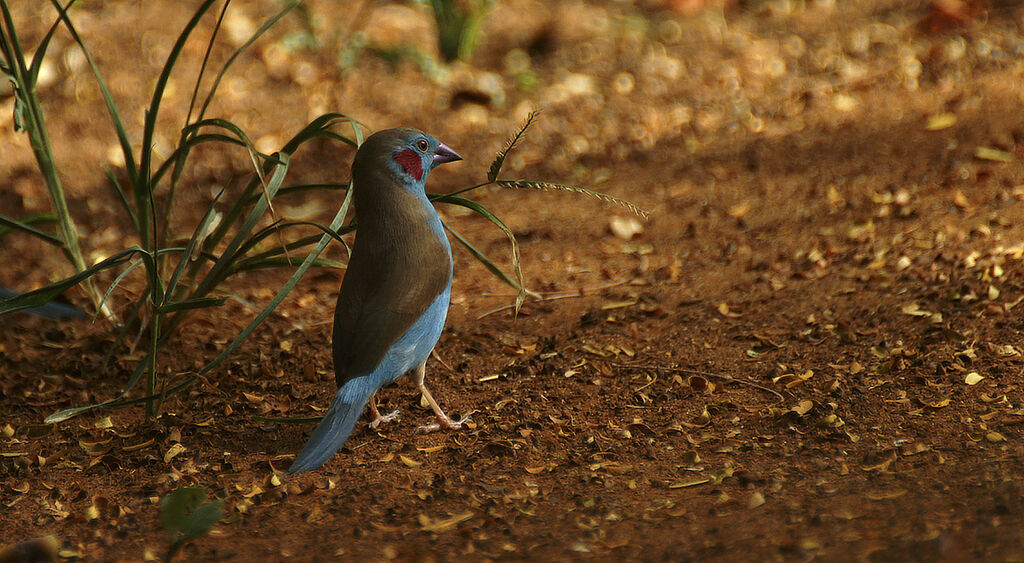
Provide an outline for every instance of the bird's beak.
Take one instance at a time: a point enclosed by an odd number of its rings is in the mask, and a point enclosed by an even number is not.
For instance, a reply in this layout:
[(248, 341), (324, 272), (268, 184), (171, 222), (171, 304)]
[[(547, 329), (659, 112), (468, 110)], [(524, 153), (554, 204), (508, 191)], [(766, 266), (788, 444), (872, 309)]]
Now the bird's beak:
[(449, 147), (440, 142), (433, 158), (433, 164), (436, 166), (445, 163), (462, 160), (462, 157)]

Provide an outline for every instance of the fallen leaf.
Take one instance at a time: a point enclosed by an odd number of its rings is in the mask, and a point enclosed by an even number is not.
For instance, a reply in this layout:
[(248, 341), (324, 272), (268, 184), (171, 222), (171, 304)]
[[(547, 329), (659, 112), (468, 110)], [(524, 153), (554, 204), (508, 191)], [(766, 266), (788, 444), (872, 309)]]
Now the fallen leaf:
[(866, 497), (871, 500), (874, 501), (890, 500), (904, 496), (908, 491), (904, 489), (897, 489), (890, 491), (874, 491), (867, 494)]
[(961, 190), (957, 190), (954, 194), (953, 199), (953, 203), (958, 207), (962, 209), (966, 209), (970, 207), (970, 203), (965, 194)]
[(457, 525), (470, 519), (474, 516), (473, 512), (467, 511), (445, 519), (437, 520), (432, 519), (426, 515), (420, 514), (418, 518), (422, 531), (438, 533), (448, 531), (456, 527)]
[(166, 452), (163, 458), (165, 463), (169, 463), (173, 458), (182, 453), (186, 451), (186, 447), (180, 443), (174, 443)]
[(975, 385), (984, 379), (984, 377), (979, 375), (977, 372), (971, 372), (966, 375), (964, 382), (968, 385), (971, 386)]
[(731, 206), (727, 210), (727, 216), (738, 219), (746, 215), (750, 210), (752, 206), (750, 200), (746, 200)]
[(404, 455), (399, 454), (400, 459), (407, 467), (414, 468), (421, 466), (423, 462), (415, 460), (411, 458)]
[(979, 159), (1007, 163), (1013, 161), (1013, 154), (1008, 152), (988, 147), (978, 147), (975, 151), (974, 157)]
[(613, 235), (623, 240), (630, 240), (644, 231), (643, 226), (637, 218), (633, 217), (612, 216), (609, 222), (609, 228)]
[(682, 481), (670, 484), (668, 488), (672, 489), (687, 488), (704, 484), (709, 483), (711, 479), (704, 478), (706, 479), (701, 479), (685, 481)]
[(955, 114), (947, 112), (933, 115), (928, 117), (925, 127), (926, 130), (931, 131), (936, 131), (952, 127), (957, 122), (957, 118)]

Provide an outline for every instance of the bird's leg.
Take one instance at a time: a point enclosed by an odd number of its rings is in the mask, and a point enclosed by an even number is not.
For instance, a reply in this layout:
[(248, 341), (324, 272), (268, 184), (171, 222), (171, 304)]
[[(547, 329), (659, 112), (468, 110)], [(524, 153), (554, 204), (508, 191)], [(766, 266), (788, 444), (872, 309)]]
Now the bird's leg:
[(371, 396), (369, 401), (370, 411), (373, 418), (369, 425), (370, 429), (377, 429), (382, 423), (391, 421), (400, 417), (400, 411), (397, 409), (386, 415), (381, 415), (378, 409), (376, 402), (375, 394)]
[(435, 423), (418, 427), (416, 432), (431, 432), (439, 429), (443, 427), (450, 429), (459, 429), (468, 418), (458, 421), (451, 420), (443, 411), (427, 388), (424, 383), (425, 373), (425, 361), (415, 368), (415, 380), (418, 388), (433, 410), (437, 420)]

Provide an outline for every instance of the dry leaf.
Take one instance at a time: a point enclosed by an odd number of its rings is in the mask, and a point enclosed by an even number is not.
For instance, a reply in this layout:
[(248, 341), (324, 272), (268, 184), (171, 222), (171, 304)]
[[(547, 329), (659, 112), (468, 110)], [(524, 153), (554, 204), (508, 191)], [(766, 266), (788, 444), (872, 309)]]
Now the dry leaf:
[(704, 484), (709, 483), (711, 479), (704, 478), (706, 479), (701, 479), (686, 481), (682, 481), (670, 484), (668, 488), (672, 489), (687, 488)]
[(187, 450), (181, 443), (174, 443), (166, 452), (163, 458), (165, 463), (169, 463), (173, 458)]
[(419, 467), (419, 466), (423, 465), (423, 462), (415, 460), (409, 457), (400, 454), (399, 457), (402, 462), (408, 467), (413, 468)]
[(738, 313), (732, 312), (728, 304), (722, 301), (717, 307), (718, 312), (723, 316), (730, 318), (737, 318), (741, 315)]
[(996, 443), (1006, 441), (1006, 437), (998, 432), (991, 431), (985, 434), (985, 439), (989, 442)]
[(814, 407), (814, 402), (810, 400), (804, 400), (799, 402), (796, 406), (792, 407), (790, 410), (802, 416), (806, 414), (811, 411)]
[(977, 159), (1008, 163), (1013, 161), (1013, 154), (1008, 152), (988, 147), (977, 147), (974, 155)]
[(643, 232), (643, 226), (637, 218), (633, 217), (612, 216), (609, 222), (609, 229), (615, 236), (623, 240), (629, 241), (637, 235)]
[(470, 519), (474, 516), (473, 512), (467, 511), (442, 520), (434, 520), (425, 515), (421, 514), (418, 517), (421, 528), (424, 531), (438, 533), (448, 531), (456, 527), (457, 525)]
[(928, 117), (925, 127), (926, 130), (931, 131), (946, 129), (953, 126), (958, 121), (955, 114), (946, 112), (933, 115)]
[(971, 386), (975, 385), (984, 379), (984, 377), (979, 375), (977, 372), (971, 372), (966, 375), (964, 382), (968, 385)]
[(744, 200), (743, 202), (730, 206), (727, 210), (727, 216), (738, 219), (746, 215), (750, 210), (752, 206), (750, 200)]
[(970, 207), (970, 203), (965, 194), (961, 190), (957, 190), (954, 194), (953, 199), (953, 203), (958, 207), (962, 209), (966, 209)]

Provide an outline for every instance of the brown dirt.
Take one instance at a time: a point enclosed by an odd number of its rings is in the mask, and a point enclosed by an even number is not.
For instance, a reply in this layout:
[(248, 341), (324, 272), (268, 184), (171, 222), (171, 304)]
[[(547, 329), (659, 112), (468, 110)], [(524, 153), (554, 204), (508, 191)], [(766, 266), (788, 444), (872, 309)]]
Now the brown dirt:
[[(509, 164), (507, 175), (585, 185), (624, 197), (651, 211), (641, 233), (628, 242), (611, 234), (610, 221), (625, 210), (567, 194), (490, 190), (477, 195), (518, 234), (530, 287), (573, 296), (483, 315), (510, 302), (510, 293), (465, 253), (458, 253), (451, 317), (427, 376), (448, 411), (472, 415), (474, 429), (422, 435), (413, 430), (431, 417), (408, 381), (383, 390), (381, 401), (404, 415), (375, 433), (361, 423), (344, 450), (319, 471), (286, 480), (281, 474), (313, 425), (269, 423), (254, 416), (313, 416), (333, 394), (328, 323), (341, 274), (315, 271), (230, 361), (186, 393), (166, 399), (159, 419), (147, 421), (138, 409), (97, 412), (51, 427), (40, 423), (51, 412), (114, 397), (139, 357), (102, 321), (47, 322), (20, 314), (7, 316), (0, 334), (0, 544), (53, 533), (64, 557), (109, 561), (161, 557), (167, 545), (158, 520), (158, 499), (179, 485), (196, 485), (225, 500), (226, 512), (211, 535), (187, 546), (179, 560), (569, 560), (1018, 560), (1024, 557), (1021, 306), (1024, 244), (1024, 10), (1014, 2), (991, 2), (990, 10), (948, 14), (921, 2), (812, 2), (788, 12), (772, 1), (679, 19), (653, 2), (536, 2), (508, 0), (488, 19), (474, 65), (430, 81), (411, 62), (392, 67), (369, 54), (344, 73), (336, 65), (340, 38), (360, 27), (382, 45), (402, 41), (434, 53), (427, 11), (388, 3), (354, 24), (355, 7), (308, 3), (322, 45), (315, 49), (284, 50), (304, 27), (290, 16), (239, 63), (210, 114), (235, 121), (271, 149), (321, 112), (344, 111), (375, 127), (414, 126), (429, 130), (468, 158), (430, 178), (440, 192), (477, 182), (505, 137), (533, 106), (545, 112)], [(42, 93), (64, 178), (91, 257), (123, 248), (126, 230), (100, 170), (115, 142), (94, 83), (62, 34), (53, 50), (53, 77)], [(73, 13), (138, 137), (144, 107), (160, 64), (188, 15), (176, 1), (86, 3)], [(231, 300), (222, 309), (195, 314), (162, 360), (172, 382), (203, 366), (251, 318), (255, 309)], [(0, 210), (19, 217), (49, 208), (24, 136), (12, 132), (10, 96), (4, 99)], [(247, 171), (244, 154), (215, 148), (198, 154), (184, 182), (178, 224), (187, 233), (215, 189)], [(58, 253), (20, 235), (3, 238), (3, 284), (25, 290), (68, 273)], [(295, 181), (346, 179), (350, 150), (324, 142), (302, 153)], [(190, 48), (161, 116), (165, 148), (181, 125), (202, 45)], [(447, 221), (494, 257), (507, 257), (505, 236), (482, 219), (442, 206)], [(286, 275), (266, 272), (237, 278), (229, 290), (259, 306)], [(52, 17), (45, 3), (23, 3), (17, 12), (25, 45), (35, 45)], [(278, 205), (284, 216), (330, 217), (339, 201), (319, 196)], [(272, 6), (233, 5), (227, 31), (265, 19)], [(531, 76), (509, 67), (511, 48), (531, 54)], [(981, 146), (1009, 153), (1010, 163), (976, 157)], [(928, 129), (943, 113), (956, 117), (952, 126)]]

